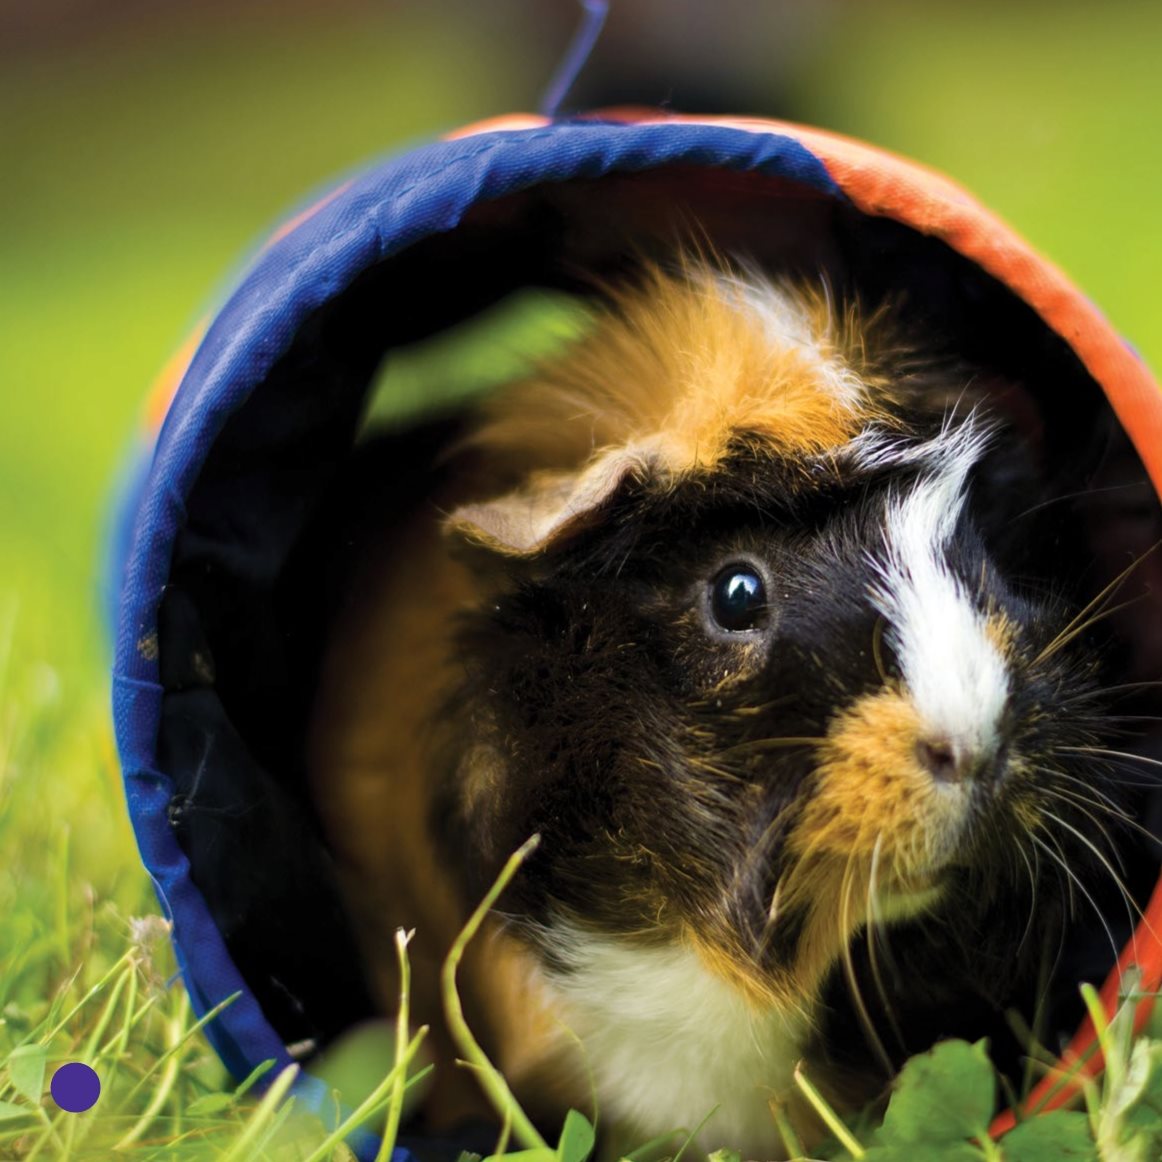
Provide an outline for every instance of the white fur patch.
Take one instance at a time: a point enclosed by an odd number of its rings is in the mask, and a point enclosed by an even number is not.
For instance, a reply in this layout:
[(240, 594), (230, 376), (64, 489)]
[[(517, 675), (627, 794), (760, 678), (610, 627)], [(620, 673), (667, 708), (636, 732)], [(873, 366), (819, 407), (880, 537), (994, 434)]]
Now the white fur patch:
[(1009, 686), (1005, 662), (986, 632), (985, 620), (961, 582), (946, 564), (947, 549), (964, 505), (968, 473), (984, 448), (988, 434), (969, 420), (940, 434), (940, 468), (924, 476), (909, 490), (891, 497), (886, 514), (887, 558), (872, 562), (879, 577), (870, 596), (888, 622), (888, 641), (897, 652), (911, 698), (927, 729), (969, 753), (986, 754), (996, 749), (998, 723), (1007, 702)]
[(988, 441), (989, 431), (976, 420), (972, 412), (956, 423), (950, 417), (933, 438), (921, 441), (901, 437), (899, 433), (877, 426), (870, 426), (853, 438), (840, 452), (840, 456), (859, 469), (870, 471), (894, 467), (928, 468), (940, 473), (951, 461), (968, 459), (968, 468), (978, 458)]
[(570, 923), (557, 923), (550, 930), (554, 951), (571, 971), (548, 975), (549, 988), (560, 998), (563, 1021), (581, 1040), (593, 1077), (602, 1114), (643, 1141), (679, 1128), (691, 1131), (717, 1107), (696, 1142), (702, 1152), (721, 1147), (740, 1149), (745, 1159), (777, 1157), (779, 1138), (770, 1113), (769, 1098), (787, 1093), (810, 1026), (806, 1016), (756, 1009), (736, 989), (707, 970), (692, 950), (678, 946), (649, 947), (590, 933)]

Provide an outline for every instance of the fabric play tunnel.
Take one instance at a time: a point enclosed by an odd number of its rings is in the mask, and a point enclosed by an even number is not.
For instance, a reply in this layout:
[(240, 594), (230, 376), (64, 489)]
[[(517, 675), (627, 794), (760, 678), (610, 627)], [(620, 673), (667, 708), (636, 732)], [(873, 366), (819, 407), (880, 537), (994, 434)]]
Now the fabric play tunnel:
[[(409, 425), (455, 412), (455, 399), (391, 398), (393, 361), (434, 347), (532, 289), (568, 297), (618, 277), (630, 255), (664, 256), (690, 224), (722, 254), (744, 253), (772, 271), (820, 270), (874, 302), (898, 294), (967, 359), (1027, 388), (1042, 437), (1057, 455), (1069, 456), (1098, 430), (1115, 432), (1109, 478), (1151, 480), (1146, 517), (1112, 508), (1094, 527), (1119, 529), (1132, 519), (1149, 522), (1162, 477), (1162, 398), (1150, 374), (1094, 307), (1066, 278), (951, 181), (872, 147), (814, 130), (769, 121), (613, 113), (565, 120), (517, 116), (469, 128), (371, 167), (275, 231), (216, 314), (165, 370), (148, 410), (145, 445), (123, 508), (114, 546), (121, 580), (113, 684), (114, 717), (128, 803), (142, 856), (168, 919), (193, 1008), (201, 1015), (238, 993), (205, 1030), (229, 1070), (240, 1079), (265, 1060), (306, 1063), (296, 1091), (307, 1104), (322, 1105), (326, 1087), (310, 1075), (310, 1055), (374, 1013), (304, 787), (303, 733), (326, 627), (320, 612), (336, 499), (351, 482), (358, 451), (377, 430), (408, 446)], [(1117, 929), (1125, 951), (1113, 966), (1108, 939), (1076, 954), (1077, 980), (1103, 981), (1107, 1012), (1117, 1005), (1121, 973), (1136, 963), (1143, 994), (1162, 982), (1162, 902), (1155, 861), (1134, 884), (1146, 919)], [(1135, 604), (1136, 667), (1162, 674), (1162, 598)], [(1101, 1069), (1088, 1023), (1075, 1034), (1063, 1058)], [(1060, 1104), (1072, 1088), (1046, 1078), (1030, 1104)], [(400, 493), (422, 488), (422, 461), (403, 456)], [(369, 1158), (376, 1142), (365, 1134), (352, 1147)]]

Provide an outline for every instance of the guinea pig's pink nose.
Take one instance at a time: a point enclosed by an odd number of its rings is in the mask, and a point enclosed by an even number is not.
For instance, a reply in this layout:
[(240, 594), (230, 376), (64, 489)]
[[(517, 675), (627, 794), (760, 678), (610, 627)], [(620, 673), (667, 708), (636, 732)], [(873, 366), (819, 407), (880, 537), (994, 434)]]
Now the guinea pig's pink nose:
[(921, 766), (937, 780), (948, 783), (958, 783), (972, 777), (982, 766), (983, 756), (972, 747), (956, 739), (940, 735), (921, 739), (916, 743), (916, 754)]

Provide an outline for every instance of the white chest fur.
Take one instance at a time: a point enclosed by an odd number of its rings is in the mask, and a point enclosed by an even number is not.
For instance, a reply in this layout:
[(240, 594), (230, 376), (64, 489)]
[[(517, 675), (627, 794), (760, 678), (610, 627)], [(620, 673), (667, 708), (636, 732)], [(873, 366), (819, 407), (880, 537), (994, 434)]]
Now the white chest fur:
[(696, 1142), (703, 1151), (727, 1146), (741, 1151), (745, 1159), (777, 1157), (780, 1140), (770, 1113), (770, 1098), (788, 1093), (809, 1026), (806, 1016), (757, 1009), (736, 989), (706, 969), (693, 951), (679, 946), (643, 947), (554, 925), (554, 948), (570, 971), (551, 975), (548, 986), (559, 1000), (563, 1021), (581, 1041), (597, 1092), (602, 1120), (636, 1137), (630, 1147), (679, 1128), (692, 1131), (710, 1114)]

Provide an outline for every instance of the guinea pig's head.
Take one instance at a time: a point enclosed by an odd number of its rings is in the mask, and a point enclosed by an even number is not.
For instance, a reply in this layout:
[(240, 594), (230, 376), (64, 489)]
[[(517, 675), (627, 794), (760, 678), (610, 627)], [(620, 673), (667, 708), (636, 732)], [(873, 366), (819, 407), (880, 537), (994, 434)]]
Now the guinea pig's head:
[(925, 362), (893, 338), (882, 314), (863, 319), (823, 293), (689, 264), (675, 276), (654, 271), (600, 316), (588, 337), (534, 381), (506, 393), (472, 442), (472, 455), (499, 463), (504, 488), (451, 514), (448, 531), (468, 544), (487, 594), (459, 634), (467, 678), (449, 713), (459, 733), (447, 812), (459, 857), (480, 890), (529, 834), (543, 840), (502, 904), (551, 967), (573, 965), (586, 938), (681, 945), (753, 999), (803, 1005), (868, 924), (894, 924), (949, 909), (961, 927), (987, 928), (990, 909), (1027, 919), (1038, 883), (1103, 857), (1093, 804), (1108, 792), (1100, 762), (1102, 662), (1084, 604), (1054, 572), (1068, 548), (1044, 498), (1035, 443), (1000, 416), (962, 370)]

